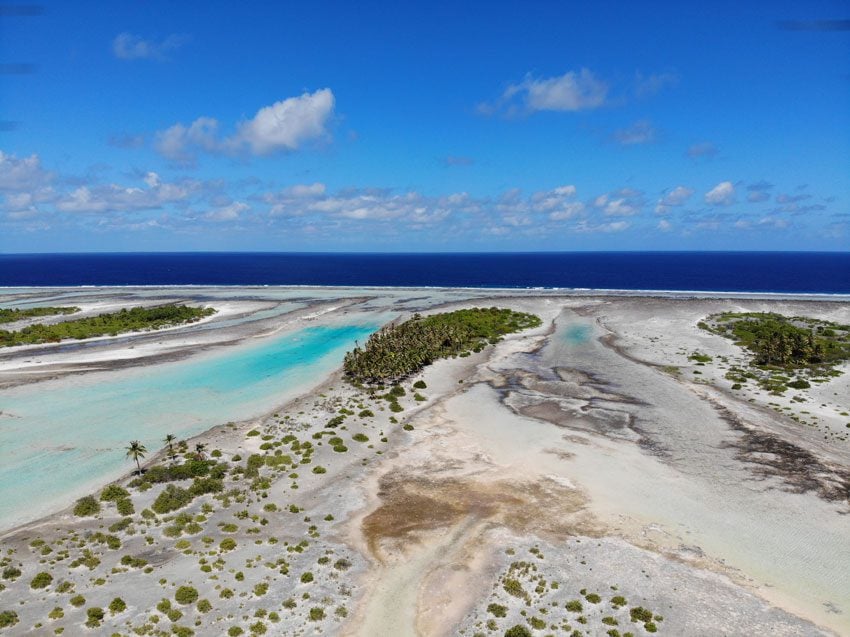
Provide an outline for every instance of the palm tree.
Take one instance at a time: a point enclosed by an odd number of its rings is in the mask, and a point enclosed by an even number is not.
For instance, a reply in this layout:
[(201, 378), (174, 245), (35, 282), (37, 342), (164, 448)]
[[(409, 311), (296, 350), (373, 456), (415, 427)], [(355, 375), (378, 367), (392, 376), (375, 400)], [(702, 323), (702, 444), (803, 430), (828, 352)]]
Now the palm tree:
[(165, 444), (169, 447), (168, 448), (167, 456), (173, 463), (177, 455), (174, 449), (173, 445), (177, 440), (176, 436), (172, 434), (167, 434), (164, 439)]
[(199, 460), (203, 460), (204, 458), (205, 451), (207, 444), (199, 442), (195, 446), (195, 451), (196, 455)]
[(142, 472), (140, 465), (140, 459), (144, 458), (147, 452), (146, 448), (140, 441), (136, 440), (130, 442), (129, 446), (126, 447), (127, 452), (125, 457), (132, 458), (137, 464), (138, 473), (141, 474)]

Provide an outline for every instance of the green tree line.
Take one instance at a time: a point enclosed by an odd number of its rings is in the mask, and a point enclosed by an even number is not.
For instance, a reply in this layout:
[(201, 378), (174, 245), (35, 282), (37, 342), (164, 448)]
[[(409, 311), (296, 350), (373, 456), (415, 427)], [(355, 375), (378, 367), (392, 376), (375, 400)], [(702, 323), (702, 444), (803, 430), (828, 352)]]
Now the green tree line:
[(0, 330), (0, 347), (4, 347), (27, 344), (53, 343), (68, 339), (83, 339), (106, 335), (114, 336), (122, 333), (143, 330), (158, 329), (195, 322), (216, 312), (213, 308), (200, 308), (177, 304), (171, 304), (154, 307), (137, 307), (80, 319), (63, 321), (55, 324), (47, 325), (40, 323), (25, 327), (17, 331)]
[(80, 311), (80, 307), (51, 307), (20, 308), (0, 308), (0, 323), (9, 323), (24, 319), (44, 316), (63, 315), (72, 314)]

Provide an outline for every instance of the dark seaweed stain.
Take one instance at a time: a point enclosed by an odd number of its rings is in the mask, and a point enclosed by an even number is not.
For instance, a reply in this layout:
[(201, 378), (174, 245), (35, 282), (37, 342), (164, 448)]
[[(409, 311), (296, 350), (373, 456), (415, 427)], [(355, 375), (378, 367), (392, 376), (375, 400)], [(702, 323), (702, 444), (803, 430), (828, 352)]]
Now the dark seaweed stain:
[(813, 493), (825, 501), (850, 503), (850, 470), (844, 467), (831, 465), (823, 462), (810, 452), (773, 434), (755, 431), (740, 418), (725, 407), (712, 400), (709, 400), (722, 419), (728, 423), (733, 430), (741, 434), (739, 441), (723, 443), (725, 447), (736, 449), (736, 459), (752, 466), (753, 474), (765, 480), (773, 478), (781, 480), (788, 492), (801, 494)]

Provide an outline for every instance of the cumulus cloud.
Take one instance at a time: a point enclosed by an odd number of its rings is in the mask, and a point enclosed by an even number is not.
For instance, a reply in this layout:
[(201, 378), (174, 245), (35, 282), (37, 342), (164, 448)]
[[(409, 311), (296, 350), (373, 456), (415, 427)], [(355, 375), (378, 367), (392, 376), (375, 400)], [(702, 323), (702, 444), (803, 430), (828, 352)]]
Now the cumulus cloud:
[(711, 142), (706, 141), (694, 144), (689, 147), (686, 152), (687, 156), (693, 159), (706, 158), (710, 159), (716, 156), (719, 152), (716, 146)]
[(0, 191), (15, 191), (31, 189), (46, 185), (51, 180), (51, 175), (42, 168), (40, 158), (34, 154), (25, 158), (20, 158), (0, 151)]
[(600, 195), (595, 198), (592, 203), (593, 207), (607, 216), (631, 216), (640, 212), (645, 204), (642, 192), (629, 188), (623, 188), (613, 192)]
[(147, 172), (143, 179), (147, 188), (130, 187), (113, 184), (92, 186), (86, 185), (80, 186), (58, 198), (55, 203), (55, 207), (58, 211), (70, 213), (97, 213), (126, 212), (159, 209), (165, 205), (183, 201), (200, 188), (200, 183), (188, 180), (178, 183), (164, 183), (156, 172)]
[(243, 202), (233, 202), (228, 205), (211, 210), (204, 215), (206, 219), (217, 222), (232, 221), (238, 219), (243, 212), (249, 210), (249, 206)]
[(576, 71), (569, 71), (559, 76), (544, 78), (536, 78), (529, 74), (522, 82), (509, 85), (498, 100), (492, 104), (483, 103), (478, 107), (481, 114), (491, 114), (504, 109), (509, 115), (521, 112), (555, 111), (570, 112), (595, 109), (603, 106), (606, 102), (609, 88), (607, 83), (598, 78), (595, 74), (586, 68)]
[(735, 202), (735, 187), (730, 181), (725, 181), (718, 184), (704, 195), (704, 199), (707, 204), (717, 206), (722, 206), (729, 205)]
[(672, 228), (672, 224), (665, 219), (660, 219), (657, 225), (658, 230), (664, 232), (669, 232)]
[(640, 120), (626, 128), (615, 131), (614, 136), (615, 141), (622, 145), (632, 145), (648, 143), (654, 141), (656, 136), (656, 131), (649, 120)]
[(188, 39), (185, 35), (172, 34), (162, 40), (146, 39), (130, 33), (124, 32), (115, 37), (112, 43), (112, 50), (116, 58), (123, 60), (149, 59), (159, 61), (164, 61), (168, 59), (168, 55), (182, 46)]
[(251, 119), (238, 123), (234, 135), (223, 137), (219, 135), (219, 121), (210, 117), (200, 117), (188, 126), (178, 123), (156, 134), (154, 144), (155, 150), (168, 159), (181, 164), (192, 164), (197, 152), (236, 154), (244, 152), (260, 156), (268, 155), (279, 152), (297, 150), (306, 142), (327, 136), (327, 124), (333, 112), (335, 100), (332, 90), (325, 88), (314, 92), (288, 98), (262, 108)]
[(255, 155), (265, 155), (284, 150), (295, 150), (306, 141), (324, 136), (327, 132), (325, 126), (334, 109), (334, 96), (331, 90), (326, 88), (312, 93), (305, 93), (300, 96), (285, 99), (260, 109), (252, 119), (239, 124), (236, 136), (227, 142), (238, 146), (247, 145)]
[(662, 196), (658, 201), (655, 208), (656, 214), (665, 214), (669, 212), (670, 208), (684, 205), (693, 194), (695, 190), (681, 185), (672, 189)]

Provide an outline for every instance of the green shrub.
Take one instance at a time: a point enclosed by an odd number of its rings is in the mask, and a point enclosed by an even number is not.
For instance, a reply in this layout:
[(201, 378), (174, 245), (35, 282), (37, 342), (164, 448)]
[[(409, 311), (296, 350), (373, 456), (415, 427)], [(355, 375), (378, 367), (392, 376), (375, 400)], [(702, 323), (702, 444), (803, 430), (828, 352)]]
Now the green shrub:
[(362, 418), (374, 417), (374, 413), (370, 410), (368, 409), (364, 409), (359, 412), (358, 416)]
[(9, 566), (4, 569), (2, 573), (2, 578), (9, 580), (14, 580), (22, 574), (21, 570), (18, 568), (13, 566)]
[(312, 607), (309, 612), (309, 617), (311, 621), (319, 621), (325, 618), (325, 612), (323, 608), (319, 607)]
[(13, 626), (18, 623), (18, 616), (16, 612), (9, 610), (4, 611), (0, 612), (0, 628), (4, 628)]
[(401, 412), (404, 410), (402, 406), (396, 401), (392, 401), (390, 404), (390, 411), (397, 413)]
[(73, 510), (74, 515), (81, 517), (88, 517), (96, 515), (100, 512), (101, 508), (100, 503), (92, 496), (85, 496), (77, 501)]
[(84, 597), (79, 594), (69, 599), (71, 605), (78, 608), (84, 605), (86, 601)]
[(119, 597), (116, 597), (110, 602), (109, 607), (109, 611), (113, 614), (117, 614), (123, 612), (127, 607), (126, 603)]
[(91, 607), (86, 610), (87, 616), (86, 626), (93, 628), (100, 626), (101, 623), (105, 615), (105, 613), (103, 609), (99, 607)]
[(198, 598), (198, 592), (194, 587), (188, 586), (180, 586), (175, 593), (175, 601), (183, 605), (193, 604)]
[(118, 484), (110, 484), (102, 490), (100, 497), (100, 501), (105, 501), (116, 502), (121, 499), (129, 497), (129, 492)]
[(318, 465), (314, 467), (313, 466), (312, 473), (317, 474), (323, 474), (327, 472), (326, 468), (322, 466)]
[(251, 633), (255, 635), (261, 635), (267, 633), (267, 628), (264, 623), (259, 621), (249, 626)]
[(582, 603), (578, 600), (570, 600), (565, 606), (566, 609), (571, 612), (575, 612), (580, 613), (583, 609)]
[(48, 619), (55, 620), (60, 619), (64, 617), (64, 610), (60, 607), (53, 607), (55, 608), (48, 613)]
[(426, 383), (422, 380), (418, 380), (413, 384), (413, 388), (418, 389), (426, 389), (427, 387)]
[(503, 637), (532, 637), (531, 632), (524, 626), (520, 625), (516, 625), (506, 630)]
[(198, 611), (202, 613), (206, 613), (212, 610), (212, 604), (206, 599), (202, 599), (198, 601), (197, 606)]
[(649, 622), (653, 619), (653, 615), (651, 611), (645, 608), (640, 606), (630, 609), (630, 617), (633, 622)]
[(339, 453), (344, 453), (348, 451), (348, 448), (343, 444), (337, 444), (332, 447), (333, 451)]
[(222, 551), (230, 551), (236, 548), (237, 544), (235, 540), (231, 538), (226, 538), (221, 541), (219, 546)]
[(167, 513), (185, 507), (192, 501), (193, 497), (191, 493), (185, 489), (169, 484), (157, 497), (152, 506), (154, 512), (162, 514)]
[(261, 596), (265, 595), (268, 591), (268, 584), (264, 582), (255, 585), (253, 591), (255, 596)]
[(228, 633), (229, 637), (237, 637), (243, 634), (244, 630), (240, 627), (237, 626), (233, 626), (229, 628)]
[(308, 571), (309, 572), (304, 572), (300, 577), (301, 584), (302, 583), (309, 583), (314, 581), (314, 578), (312, 573)]
[(598, 594), (594, 593), (590, 593), (585, 596), (585, 599), (591, 603), (596, 604), (597, 604), (601, 602), (601, 598)]
[(367, 442), (369, 439), (367, 435), (362, 433), (358, 433), (353, 436), (352, 437), (353, 440), (363, 443), (363, 442)]
[(116, 508), (118, 513), (123, 516), (128, 516), (132, 515), (135, 511), (134, 506), (130, 498), (123, 498), (116, 501)]
[(506, 617), (507, 611), (507, 607), (496, 603), (492, 603), (487, 606), (487, 611), (496, 617), (502, 618)]
[(521, 584), (518, 580), (514, 579), (506, 579), (503, 586), (504, 590), (509, 594), (513, 596), (523, 598), (527, 595)]
[(806, 389), (811, 387), (811, 384), (807, 381), (802, 379), (798, 379), (787, 383), (788, 387), (796, 389)]
[(34, 589), (38, 589), (45, 588), (51, 584), (53, 580), (53, 578), (51, 574), (47, 572), (40, 572), (31, 580), (30, 587)]

